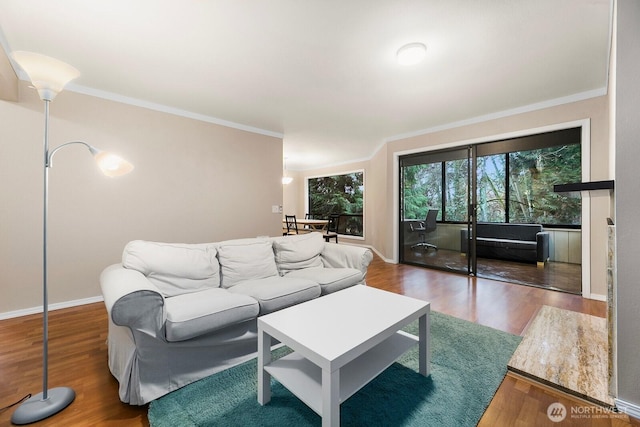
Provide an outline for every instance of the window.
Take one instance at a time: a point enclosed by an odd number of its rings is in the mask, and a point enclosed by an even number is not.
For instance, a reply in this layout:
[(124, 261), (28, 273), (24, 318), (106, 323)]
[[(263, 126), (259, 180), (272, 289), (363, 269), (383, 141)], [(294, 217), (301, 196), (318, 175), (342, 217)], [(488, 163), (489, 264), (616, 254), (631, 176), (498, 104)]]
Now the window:
[(581, 198), (557, 194), (550, 190), (556, 184), (576, 182), (581, 182), (581, 149), (580, 144), (572, 144), (527, 151), (509, 153), (508, 158), (510, 183), (509, 184), (509, 222), (520, 223), (538, 223), (550, 225), (581, 225)]
[(339, 214), (338, 229), (339, 234), (363, 237), (364, 187), (364, 171), (358, 171), (338, 175), (310, 178), (308, 180), (308, 200), (309, 212), (315, 219), (327, 219), (332, 214)]
[[(581, 157), (580, 128), (575, 128), (478, 145), (476, 158), (477, 220), (481, 222), (520, 223), (538, 223), (546, 226), (579, 227), (581, 223), (581, 198), (552, 192), (554, 184), (581, 182)], [(438, 220), (446, 222), (466, 222), (469, 202), (468, 192), (470, 159), (468, 150), (454, 150), (406, 156), (401, 159), (402, 197), (404, 219), (424, 219), (428, 209), (440, 209)]]
[(403, 168), (404, 196), (404, 217), (410, 219), (424, 219), (430, 206), (442, 206), (442, 163), (430, 163), (428, 164), (411, 165)]
[(444, 166), (446, 172), (444, 176), (445, 181), (444, 186), (446, 190), (445, 195), (445, 208), (440, 210), (445, 213), (442, 219), (450, 221), (466, 221), (467, 216), (468, 196), (467, 198), (468, 188), (468, 161), (464, 159), (443, 162)]
[(505, 190), (506, 180), (506, 155), (491, 155), (489, 156), (478, 157), (477, 162), (477, 220), (481, 222), (505, 222), (506, 210), (506, 194)]

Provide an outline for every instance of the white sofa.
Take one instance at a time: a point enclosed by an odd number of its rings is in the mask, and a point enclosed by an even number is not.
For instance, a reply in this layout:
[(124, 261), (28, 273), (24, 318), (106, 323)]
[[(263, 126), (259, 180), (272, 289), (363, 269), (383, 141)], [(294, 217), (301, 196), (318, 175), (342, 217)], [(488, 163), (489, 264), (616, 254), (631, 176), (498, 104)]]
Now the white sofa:
[(369, 249), (341, 244), (326, 243), (319, 232), (294, 236), (234, 240), (203, 244), (175, 244), (139, 241), (132, 241), (124, 248), (122, 263), (109, 266), (101, 274), (100, 283), (109, 318), (108, 349), (110, 370), (120, 384), (119, 393), (121, 401), (134, 405), (141, 405), (197, 380), (255, 357), (257, 350), (257, 317), (261, 315), (357, 284), (364, 284), (367, 268), (373, 257)]

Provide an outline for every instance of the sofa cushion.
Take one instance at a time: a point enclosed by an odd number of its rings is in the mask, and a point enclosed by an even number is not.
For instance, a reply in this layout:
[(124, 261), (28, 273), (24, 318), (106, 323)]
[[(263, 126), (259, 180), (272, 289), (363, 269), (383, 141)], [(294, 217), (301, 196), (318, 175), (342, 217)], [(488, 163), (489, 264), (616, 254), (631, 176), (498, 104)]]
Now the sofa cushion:
[(232, 293), (222, 288), (212, 288), (201, 292), (185, 294), (165, 299), (165, 304), (167, 316), (165, 324), (165, 334), (167, 341), (172, 342), (182, 341), (238, 323), (255, 318), (259, 311), (259, 306), (257, 301), (246, 295)]
[(286, 274), (286, 278), (305, 278), (319, 283), (322, 295), (334, 292), (351, 286), (359, 283), (363, 281), (364, 277), (363, 273), (359, 270), (354, 268), (311, 268), (302, 270), (292, 271)]
[(249, 280), (241, 282), (229, 289), (229, 292), (247, 295), (257, 300), (260, 306), (260, 315), (266, 314), (290, 306), (318, 297), (321, 293), (321, 289), (317, 282), (303, 278), (289, 278), (276, 276), (258, 280)]
[(278, 275), (271, 242), (267, 240), (247, 240), (245, 241), (222, 243), (218, 246), (218, 258), (221, 268), (221, 283), (224, 288), (229, 288), (240, 282), (248, 280), (265, 278)]
[(219, 266), (216, 256), (216, 248), (210, 244), (176, 244), (152, 242), (137, 240), (128, 243), (123, 252), (122, 262), (124, 267), (141, 272), (156, 286), (165, 297), (169, 297), (182, 294), (220, 286)]
[(279, 237), (273, 240), (273, 245), (276, 263), (281, 274), (284, 274), (289, 271), (322, 266), (322, 261), (320, 255), (324, 247), (325, 243), (321, 233), (315, 232), (311, 233)]

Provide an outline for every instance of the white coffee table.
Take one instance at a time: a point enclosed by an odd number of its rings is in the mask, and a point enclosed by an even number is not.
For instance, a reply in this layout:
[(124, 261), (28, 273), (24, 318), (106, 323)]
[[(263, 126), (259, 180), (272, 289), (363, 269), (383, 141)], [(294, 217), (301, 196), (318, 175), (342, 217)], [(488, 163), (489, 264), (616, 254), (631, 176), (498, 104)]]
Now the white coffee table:
[[(430, 362), (429, 303), (393, 293), (361, 285), (357, 285), (337, 292), (263, 316), (258, 319), (258, 402), (262, 405), (269, 403), (271, 397), (270, 382), (272, 376), (321, 416), (323, 426), (340, 426), (340, 404), (346, 400), (388, 367), (398, 358), (414, 345), (419, 344), (419, 374), (429, 376)], [(293, 349), (293, 353), (274, 361), (271, 357), (272, 337)], [(419, 337), (404, 332), (399, 329), (419, 318)]]

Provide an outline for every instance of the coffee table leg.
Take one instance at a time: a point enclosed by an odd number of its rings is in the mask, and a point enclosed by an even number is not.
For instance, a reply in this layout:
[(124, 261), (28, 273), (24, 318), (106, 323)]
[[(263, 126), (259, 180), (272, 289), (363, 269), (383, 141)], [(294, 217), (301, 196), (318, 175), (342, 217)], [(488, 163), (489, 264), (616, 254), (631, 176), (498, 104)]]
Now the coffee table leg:
[(322, 427), (336, 427), (340, 425), (340, 401), (339, 397), (340, 371), (338, 370), (331, 372), (325, 369), (322, 372), (322, 397), (323, 401), (322, 412)]
[(259, 328), (258, 333), (258, 365), (257, 369), (258, 381), (258, 402), (262, 405), (267, 404), (271, 398), (271, 391), (270, 389), (271, 375), (265, 371), (264, 366), (269, 364), (271, 361), (271, 336), (269, 335)]
[(419, 318), (419, 373), (425, 376), (430, 375), (430, 355), (431, 351), (430, 338), (430, 321), (429, 310), (427, 313)]

